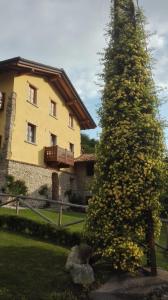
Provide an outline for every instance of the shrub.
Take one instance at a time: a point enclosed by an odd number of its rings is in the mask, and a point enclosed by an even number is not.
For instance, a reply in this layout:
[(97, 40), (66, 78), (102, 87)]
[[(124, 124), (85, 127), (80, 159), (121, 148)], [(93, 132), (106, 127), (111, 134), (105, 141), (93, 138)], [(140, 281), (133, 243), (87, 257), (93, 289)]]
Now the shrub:
[(59, 228), (52, 225), (43, 223), (39, 223), (35, 221), (18, 216), (14, 216), (2, 215), (4, 216), (0, 216), (0, 228), (19, 233), (26, 234), (30, 235), (30, 236), (53, 242), (56, 244), (67, 247), (71, 247), (75, 244), (80, 244), (81, 238), (81, 237), (80, 233), (74, 233), (62, 228)]
[[(40, 194), (38, 195), (44, 196), (47, 200), (49, 197), (49, 188), (47, 184), (45, 184), (41, 186), (38, 192)], [(46, 201), (45, 205), (44, 203), (44, 208), (50, 207), (50, 202)]]
[[(82, 205), (84, 205), (84, 202), (80, 195), (78, 195), (72, 192), (72, 190), (67, 190), (64, 195), (67, 196), (68, 196), (68, 201), (73, 204)], [(72, 211), (85, 212), (85, 209), (78, 207), (71, 207), (71, 209)]]
[(6, 178), (6, 182), (3, 188), (2, 189), (5, 193), (9, 193), (16, 196), (19, 195), (26, 195), (28, 190), (28, 189), (24, 181), (22, 180), (15, 180), (14, 176), (10, 175), (7, 175)]

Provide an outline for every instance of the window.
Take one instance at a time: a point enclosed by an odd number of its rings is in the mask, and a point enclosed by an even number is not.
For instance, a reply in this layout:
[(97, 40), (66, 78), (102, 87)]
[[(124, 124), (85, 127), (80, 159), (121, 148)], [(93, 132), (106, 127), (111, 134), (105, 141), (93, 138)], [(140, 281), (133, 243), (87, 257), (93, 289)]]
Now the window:
[(5, 93), (4, 93), (0, 91), (0, 110), (3, 110), (4, 108), (5, 97)]
[(55, 118), (56, 116), (56, 111), (57, 113), (56, 107), (56, 103), (55, 102), (51, 100), (50, 105), (50, 115), (54, 116)]
[(94, 174), (94, 163), (87, 163), (86, 168), (86, 172), (87, 176), (93, 176)]
[(69, 144), (69, 150), (72, 152), (74, 152), (74, 144), (70, 143)]
[(28, 91), (28, 101), (33, 104), (36, 105), (37, 103), (37, 88), (36, 88), (33, 86), (29, 84)]
[(28, 123), (27, 126), (27, 142), (34, 143), (36, 142), (36, 126), (30, 123)]
[(57, 136), (53, 134), (50, 134), (50, 146), (56, 146), (57, 144)]
[(73, 128), (74, 124), (73, 116), (70, 112), (69, 115), (69, 127), (72, 128)]

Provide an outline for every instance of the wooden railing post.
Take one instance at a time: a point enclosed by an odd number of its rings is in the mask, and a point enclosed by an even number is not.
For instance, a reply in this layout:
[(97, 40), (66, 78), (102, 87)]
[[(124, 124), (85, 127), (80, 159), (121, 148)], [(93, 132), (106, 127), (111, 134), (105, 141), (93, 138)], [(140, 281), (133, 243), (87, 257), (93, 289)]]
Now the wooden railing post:
[[(68, 202), (64, 202), (61, 198), (61, 201), (54, 199), (50, 200), (46, 198), (46, 199), (31, 197), (21, 195), (17, 196), (10, 194), (8, 194), (0, 193), (0, 197), (4, 197), (7, 198), (11, 197), (14, 199), (0, 203), (0, 207), (14, 202), (16, 206), (16, 213), (19, 214), (19, 204), (23, 205), (28, 208), (43, 219), (44, 220), (51, 224), (55, 225), (56, 226), (67, 227), (72, 225), (79, 224), (85, 221), (85, 219), (81, 219), (77, 221), (70, 222), (66, 224), (63, 224), (62, 220), (63, 214), (63, 209), (64, 205), (66, 207), (83, 208), (82, 209), (86, 210), (88, 206), (84, 205), (73, 204)], [(53, 222), (53, 220), (49, 218), (45, 215), (39, 211), (30, 204), (29, 205), (29, 200), (35, 200), (41, 202), (48, 202), (55, 205), (60, 205), (59, 213), (57, 222)], [(55, 207), (58, 209), (58, 206)]]
[(168, 251), (168, 223), (167, 222), (165, 223), (166, 229), (166, 248)]
[(154, 231), (154, 227), (153, 220), (152, 211), (150, 208), (146, 213), (146, 222), (147, 230), (146, 234), (147, 250), (147, 263), (149, 267), (150, 265), (151, 272), (151, 276), (157, 276), (157, 271), (156, 254), (155, 248)]
[(16, 198), (16, 214), (19, 215), (19, 198)]
[(62, 204), (60, 204), (60, 206), (58, 218), (58, 226), (61, 226), (62, 224)]

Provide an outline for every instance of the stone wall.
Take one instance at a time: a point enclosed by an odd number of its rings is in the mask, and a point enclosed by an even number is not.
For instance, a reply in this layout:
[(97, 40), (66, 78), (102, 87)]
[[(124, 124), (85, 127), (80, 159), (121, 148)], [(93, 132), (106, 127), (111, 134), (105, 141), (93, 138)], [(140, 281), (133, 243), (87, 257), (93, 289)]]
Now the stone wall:
[(88, 201), (86, 200), (92, 195), (91, 188), (93, 180), (93, 176), (87, 176), (86, 167), (87, 162), (84, 162), (76, 164), (75, 169), (76, 179), (76, 183), (77, 187), (76, 192), (82, 199), (84, 203)]
[(60, 170), (59, 175), (60, 190), (59, 195), (60, 193), (60, 200), (65, 201), (63, 202), (68, 202), (68, 197), (64, 194), (68, 191), (71, 190), (75, 193), (77, 188), (76, 183), (76, 174), (65, 172), (61, 172)]
[(9, 160), (8, 163), (7, 170), (7, 174), (13, 175), (15, 177), (16, 181), (17, 179), (25, 181), (26, 185), (28, 188), (28, 193), (29, 197), (42, 198), (42, 197), (39, 193), (40, 188), (45, 184), (47, 184), (49, 188), (50, 200), (52, 197), (52, 174), (54, 173), (58, 173), (59, 181), (59, 200), (66, 201), (68, 201), (67, 196), (65, 196), (65, 192), (71, 188), (71, 184), (72, 180), (73, 179), (75, 183), (75, 176), (74, 174), (63, 171), (63, 172), (52, 169), (37, 166), (19, 162)]
[(24, 180), (28, 188), (28, 192), (29, 196), (33, 197), (37, 197), (39, 198), (40, 196), (38, 192), (41, 186), (45, 184), (47, 184), (49, 188), (50, 192), (50, 197), (51, 195), (52, 173), (53, 171), (51, 170), (23, 163), (14, 161), (9, 161), (8, 166), (8, 174), (12, 175), (16, 178), (14, 179)]
[(15, 179), (24, 180), (28, 189), (28, 193), (29, 197), (42, 198), (42, 197), (39, 193), (40, 188), (44, 185), (47, 185), (49, 188), (49, 198), (52, 199), (52, 174), (57, 172), (59, 180), (59, 200), (61, 201), (68, 202), (68, 197), (66, 194), (67, 191), (72, 190), (73, 193), (81, 197), (84, 204), (91, 195), (91, 187), (93, 179), (93, 176), (87, 176), (86, 171), (86, 163), (79, 164), (75, 167), (74, 172), (76, 173), (69, 172), (64, 170), (60, 171), (54, 169), (46, 168), (38, 166), (20, 162), (9, 160), (0, 160), (0, 189), (4, 185), (4, 181), (5, 175), (13, 175)]
[(0, 191), (3, 186), (4, 186), (5, 182), (5, 178), (7, 174), (8, 165), (8, 161), (7, 160), (2, 158), (1, 153), (0, 154)]

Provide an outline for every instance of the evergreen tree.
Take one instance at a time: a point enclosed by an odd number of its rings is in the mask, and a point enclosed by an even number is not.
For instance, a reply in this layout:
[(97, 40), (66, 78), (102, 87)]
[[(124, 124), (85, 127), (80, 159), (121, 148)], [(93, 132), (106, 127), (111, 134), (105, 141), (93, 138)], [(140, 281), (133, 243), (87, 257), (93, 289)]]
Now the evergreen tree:
[(81, 146), (83, 153), (95, 153), (95, 148), (98, 142), (98, 141), (93, 138), (90, 138), (87, 134), (83, 134), (82, 132), (81, 137)]
[(100, 111), (100, 121), (102, 132), (99, 144), (97, 148), (97, 159), (95, 180), (93, 190), (93, 197), (90, 201), (86, 225), (86, 231), (97, 255), (111, 260), (112, 266), (116, 269), (133, 271), (139, 266), (143, 253), (138, 241), (144, 241), (146, 231), (145, 212), (151, 209), (156, 230), (159, 230), (159, 197), (162, 186), (162, 174), (164, 147), (162, 126), (158, 118), (158, 100), (152, 78), (150, 64), (150, 56), (146, 48), (146, 36), (144, 32), (143, 17), (141, 10), (135, 7), (132, 0), (113, 0), (111, 7), (111, 20), (108, 31), (109, 42), (104, 55), (104, 70), (102, 75), (104, 82), (104, 88), (102, 94), (102, 103)]

